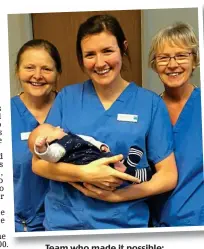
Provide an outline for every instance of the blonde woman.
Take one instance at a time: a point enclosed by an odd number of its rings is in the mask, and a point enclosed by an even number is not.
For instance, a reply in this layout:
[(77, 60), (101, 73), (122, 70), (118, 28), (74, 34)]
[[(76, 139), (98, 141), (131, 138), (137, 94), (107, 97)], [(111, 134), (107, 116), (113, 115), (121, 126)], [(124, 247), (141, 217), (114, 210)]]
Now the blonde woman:
[(156, 213), (153, 214), (156, 226), (189, 226), (204, 225), (204, 206), (203, 159), (202, 141), (201, 116), (201, 92), (199, 88), (191, 82), (192, 73), (199, 64), (199, 52), (198, 41), (194, 32), (190, 25), (183, 23), (176, 23), (176, 24), (166, 27), (161, 30), (153, 37), (149, 54), (149, 65), (158, 75), (164, 86), (164, 91), (161, 96), (165, 103), (169, 112), (173, 130), (175, 146), (175, 156), (179, 175), (178, 184), (172, 193), (166, 196), (159, 197), (155, 203), (160, 204), (157, 208)]

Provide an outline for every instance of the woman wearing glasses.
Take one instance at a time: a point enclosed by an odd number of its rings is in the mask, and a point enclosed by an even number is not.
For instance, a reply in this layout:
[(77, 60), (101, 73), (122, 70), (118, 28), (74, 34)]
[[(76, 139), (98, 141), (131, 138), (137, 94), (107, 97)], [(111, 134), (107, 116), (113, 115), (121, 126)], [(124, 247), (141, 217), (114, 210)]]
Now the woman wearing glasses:
[[(200, 89), (191, 83), (191, 77), (194, 70), (199, 64), (199, 60), (198, 41), (191, 26), (183, 23), (177, 23), (161, 30), (156, 34), (152, 41), (149, 56), (149, 64), (153, 70), (157, 73), (164, 85), (164, 91), (161, 96), (165, 102), (169, 112), (173, 128), (175, 145), (175, 153), (179, 176), (177, 187), (170, 194), (163, 196), (157, 196), (158, 200), (154, 203), (154, 208), (153, 217), (156, 226), (189, 226), (204, 225), (204, 204), (203, 165), (201, 111), (201, 94)], [(156, 213), (155, 203), (158, 204)]]

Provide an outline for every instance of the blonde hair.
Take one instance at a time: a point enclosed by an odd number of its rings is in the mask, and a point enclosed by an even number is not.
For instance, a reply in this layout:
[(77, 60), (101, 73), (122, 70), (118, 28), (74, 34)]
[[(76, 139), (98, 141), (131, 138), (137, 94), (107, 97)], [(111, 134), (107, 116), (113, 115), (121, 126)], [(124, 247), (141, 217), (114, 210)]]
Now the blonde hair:
[(150, 48), (148, 61), (149, 67), (151, 67), (154, 71), (156, 68), (155, 61), (155, 57), (158, 50), (163, 48), (166, 43), (170, 45), (170, 46), (174, 46), (176, 45), (180, 47), (186, 48), (191, 50), (192, 52), (196, 68), (198, 66), (199, 66), (200, 61), (199, 56), (199, 45), (198, 40), (194, 32), (192, 27), (189, 24), (180, 22), (176, 22), (175, 24), (171, 25), (159, 30), (159, 31), (152, 39)]

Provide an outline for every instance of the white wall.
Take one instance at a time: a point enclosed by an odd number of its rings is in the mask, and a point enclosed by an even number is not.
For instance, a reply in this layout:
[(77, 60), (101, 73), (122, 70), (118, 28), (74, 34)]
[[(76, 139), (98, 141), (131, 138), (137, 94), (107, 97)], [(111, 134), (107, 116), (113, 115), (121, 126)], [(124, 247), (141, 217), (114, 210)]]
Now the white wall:
[(9, 55), (10, 75), (10, 81), (11, 97), (17, 94), (21, 91), (20, 85), (15, 76), (15, 66), (16, 58), (18, 51), (23, 44), (29, 40), (33, 38), (31, 16), (28, 14), (9, 14), (8, 17), (8, 29), (9, 49)]
[[(192, 25), (197, 36), (198, 36), (198, 8), (191, 8), (187, 9), (183, 8), (184, 9), (162, 9), (142, 10), (142, 40), (143, 62), (142, 60), (143, 68), (143, 87), (150, 89), (160, 94), (164, 90), (163, 86), (158, 77), (157, 74), (152, 71), (148, 66), (148, 54), (152, 37), (157, 33), (159, 29), (178, 21), (186, 22)], [(200, 68), (197, 68), (194, 72), (192, 79), (192, 83), (196, 84), (196, 85), (200, 86)]]

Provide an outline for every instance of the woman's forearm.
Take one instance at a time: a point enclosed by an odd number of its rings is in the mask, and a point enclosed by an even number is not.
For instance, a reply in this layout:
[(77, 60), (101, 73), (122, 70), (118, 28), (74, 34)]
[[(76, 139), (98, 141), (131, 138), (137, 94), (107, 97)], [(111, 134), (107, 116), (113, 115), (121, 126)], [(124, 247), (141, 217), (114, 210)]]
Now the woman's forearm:
[(121, 189), (117, 189), (114, 191), (106, 191), (102, 189), (97, 188), (90, 184), (84, 183), (84, 186), (79, 185), (74, 183), (72, 185), (87, 196), (98, 199), (110, 202), (121, 202), (130, 200), (134, 200), (151, 196), (159, 194), (170, 191), (176, 187), (178, 175), (175, 160), (173, 153), (165, 159), (155, 165), (157, 171), (152, 177), (150, 181), (144, 182), (140, 184), (133, 184)]
[(82, 181), (79, 179), (83, 178), (81, 174), (81, 169), (79, 166), (71, 164), (63, 163), (64, 162), (56, 163), (51, 163), (44, 160), (40, 159), (35, 156), (33, 156), (32, 163), (32, 171), (36, 174), (38, 175), (52, 180), (64, 182), (68, 182), (68, 181), (72, 182)]
[(139, 182), (139, 180), (132, 176), (118, 171), (108, 166), (111, 164), (117, 162), (122, 159), (122, 155), (119, 155), (108, 158), (102, 158), (94, 161), (86, 165), (75, 165), (67, 163), (57, 162), (59, 163), (51, 163), (33, 156), (32, 169), (34, 173), (41, 176), (52, 180), (64, 182), (85, 182), (90, 183), (103, 188), (103, 186), (108, 186), (114, 185), (118, 186), (122, 184), (123, 180), (131, 181), (135, 182)]
[(170, 174), (166, 174), (166, 177), (170, 179), (169, 180), (165, 179), (161, 179), (159, 172), (157, 173), (155, 173), (155, 174), (150, 181), (144, 182), (140, 184), (133, 184), (129, 186), (122, 189), (119, 189), (115, 191), (116, 196), (115, 201), (118, 202), (126, 201), (130, 200), (134, 200), (151, 196), (167, 192), (175, 188), (176, 184), (176, 183), (175, 179), (171, 179), (172, 175)]
[(144, 182), (140, 184), (134, 184), (124, 188), (115, 191), (117, 201), (124, 201), (138, 199), (167, 192), (175, 188), (177, 184), (178, 175), (175, 160), (173, 152), (171, 155), (160, 163), (159, 163), (155, 166), (157, 171), (152, 177), (150, 181)]

